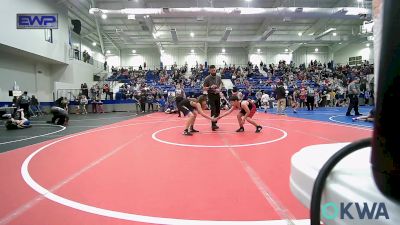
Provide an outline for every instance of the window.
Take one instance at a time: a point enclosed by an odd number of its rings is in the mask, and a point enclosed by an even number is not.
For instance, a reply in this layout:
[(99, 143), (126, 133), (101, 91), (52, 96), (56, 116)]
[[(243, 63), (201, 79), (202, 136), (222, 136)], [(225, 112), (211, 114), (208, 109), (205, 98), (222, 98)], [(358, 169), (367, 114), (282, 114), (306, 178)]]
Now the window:
[(358, 56), (354, 57), (350, 57), (349, 60), (349, 64), (350, 66), (355, 65), (353, 66), (360, 65), (363, 63), (362, 58), (362, 56)]
[(53, 40), (52, 29), (46, 29), (44, 30), (45, 34), (45, 41), (52, 43), (53, 43)]

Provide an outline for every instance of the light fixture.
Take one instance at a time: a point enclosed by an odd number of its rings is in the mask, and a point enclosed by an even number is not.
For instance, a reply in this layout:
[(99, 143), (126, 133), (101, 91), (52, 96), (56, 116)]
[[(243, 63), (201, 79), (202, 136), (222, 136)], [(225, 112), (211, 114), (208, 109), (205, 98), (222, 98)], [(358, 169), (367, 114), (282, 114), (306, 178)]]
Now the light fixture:
[(227, 52), (226, 51), (223, 47), (222, 52), (223, 53)]
[(194, 53), (194, 49), (191, 49), (191, 53)]
[(158, 32), (154, 32), (153, 35), (153, 36), (156, 40), (160, 35)]
[(317, 36), (316, 38), (315, 36), (315, 40), (321, 39), (322, 37), (328, 34), (333, 31), (336, 31), (336, 28), (328, 28), (330, 29), (326, 30), (318, 35)]
[(226, 27), (225, 33), (224, 34), (221, 39), (221, 41), (227, 41), (227, 40), (229, 36), (232, 31), (232, 28), (230, 27)]
[(194, 32), (190, 32), (190, 36), (193, 37), (195, 36)]
[(344, 8), (339, 9), (336, 13), (338, 14), (342, 14), (343, 15), (347, 14), (348, 10)]
[(257, 52), (260, 53), (261, 51), (261, 49), (257, 49)]
[(331, 34), (334, 36), (337, 36), (337, 33), (335, 32)]
[(128, 20), (135, 20), (136, 19), (136, 15), (132, 14), (128, 15), (127, 19), (128, 17)]
[(107, 15), (106, 14), (102, 14), (101, 17), (103, 19), (107, 19)]
[(360, 3), (364, 0), (357, 0), (358, 3)]
[(301, 7), (299, 7), (295, 9), (296, 14), (297, 13), (299, 13), (303, 12), (303, 8)]
[(251, 2), (253, 0), (244, 0), (247, 2)]
[(171, 28), (170, 31), (172, 38), (174, 42), (178, 42), (177, 32), (175, 28)]
[(298, 36), (302, 36), (302, 33), (300, 32), (299, 31)]
[(340, 45), (343, 43), (339, 42), (339, 46)]
[(290, 50), (286, 48), (285, 51), (286, 52), (288, 52)]
[(107, 50), (106, 53), (109, 54), (112, 52), (109, 50)]
[(92, 45), (95, 46), (98, 44), (95, 42), (93, 42)]
[(136, 50), (132, 50), (132, 53), (135, 54), (136, 52)]
[(260, 40), (264, 41), (268, 39), (268, 37), (272, 35), (277, 29), (274, 27), (273, 27), (269, 29), (264, 32), (261, 37)]
[(369, 47), (370, 47), (370, 43), (367, 43), (366, 46)]
[(284, 17), (283, 20), (283, 22), (291, 22), (292, 20), (292, 18), (290, 17)]
[(317, 48), (315, 48), (315, 52), (318, 52), (320, 50)]

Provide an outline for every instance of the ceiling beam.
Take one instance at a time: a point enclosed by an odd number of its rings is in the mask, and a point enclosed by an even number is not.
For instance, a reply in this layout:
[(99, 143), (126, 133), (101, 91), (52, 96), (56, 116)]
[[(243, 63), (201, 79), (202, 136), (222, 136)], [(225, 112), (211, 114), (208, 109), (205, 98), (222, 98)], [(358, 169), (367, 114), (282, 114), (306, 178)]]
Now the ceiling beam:
[[(105, 52), (103, 40), (100, 30), (98, 19), (96, 15), (94, 15), (94, 18), (96, 26), (97, 33), (99, 40), (101, 48), (102, 54), (105, 55)], [(94, 1), (96, 0), (91, 0), (91, 3), (92, 7), (95, 7), (95, 3)]]
[[(89, 30), (96, 30), (97, 32), (97, 27), (95, 24), (94, 19), (93, 21), (91, 17), (90, 19), (90, 15), (88, 12), (88, 8), (87, 11), (84, 11), (78, 6), (75, 4), (80, 4), (78, 1), (78, 3), (75, 1), (67, 1), (63, 2), (68, 8), (73, 6), (74, 10), (69, 10), (69, 12), (75, 16), (84, 23), (91, 29)], [(98, 27), (100, 32), (100, 33), (106, 37), (113, 45), (119, 52), (120, 50), (120, 49), (107, 34), (104, 33), (101, 27), (101, 25), (100, 23)]]
[(109, 35), (105, 33), (102, 33), (106, 38), (115, 48), (116, 49), (117, 49), (120, 54), (120, 49), (115, 43)]
[(332, 45), (331, 50), (333, 51), (331, 52), (336, 52), (345, 47), (346, 47), (351, 44), (356, 43), (362, 43), (367, 41), (368, 40), (367, 37), (356, 37), (358, 38), (350, 39), (351, 40), (340, 42), (343, 44), (336, 44)]
[(296, 43), (291, 45), (288, 47), (293, 53), (295, 51), (303, 45), (303, 43)]
[[(322, 29), (326, 28), (326, 26), (331, 19), (326, 19), (326, 18), (324, 19), (320, 19), (308, 28), (303, 34), (306, 35), (314, 34)], [(340, 7), (348, 4), (348, 0), (340, 0), (331, 6), (333, 7), (331, 8)]]
[[(266, 18), (259, 27), (257, 31), (257, 34), (261, 34), (266, 30), (268, 26), (272, 24), (273, 20), (274, 19), (268, 18)], [(282, 6), (283, 2), (285, 1), (283, 0), (275, 0), (274, 4), (273, 4), (272, 8), (276, 8)]]

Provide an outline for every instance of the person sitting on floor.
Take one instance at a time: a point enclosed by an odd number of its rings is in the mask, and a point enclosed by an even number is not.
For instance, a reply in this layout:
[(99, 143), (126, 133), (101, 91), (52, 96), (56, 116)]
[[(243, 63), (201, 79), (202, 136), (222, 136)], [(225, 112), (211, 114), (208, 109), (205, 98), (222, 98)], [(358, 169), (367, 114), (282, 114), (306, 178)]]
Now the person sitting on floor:
[(25, 118), (24, 114), (24, 110), (21, 108), (22, 109), (18, 109), (15, 116), (10, 118), (11, 119), (7, 120), (5, 125), (7, 130), (18, 129), (30, 128), (31, 126), (31, 124), (29, 120)]
[(375, 108), (374, 108), (370, 110), (369, 114), (364, 116), (360, 116), (353, 118), (352, 119), (353, 122), (361, 120), (360, 121), (374, 122), (372, 121), (374, 121), (375, 113)]

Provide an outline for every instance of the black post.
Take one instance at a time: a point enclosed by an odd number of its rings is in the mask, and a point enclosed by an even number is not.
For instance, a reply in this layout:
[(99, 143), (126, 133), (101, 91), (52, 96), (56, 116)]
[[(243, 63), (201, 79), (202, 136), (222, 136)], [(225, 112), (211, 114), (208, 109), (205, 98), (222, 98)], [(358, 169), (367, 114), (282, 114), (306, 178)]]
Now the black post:
[(382, 193), (389, 198), (400, 201), (400, 121), (399, 112), (394, 108), (400, 98), (400, 5), (400, 1), (396, 0), (387, 0), (383, 2), (384, 8), (382, 12), (382, 16), (383, 20), (381, 53), (379, 59), (379, 66), (376, 97), (377, 97), (376, 106), (376, 113), (372, 145), (372, 152), (371, 157), (372, 169), (375, 182)]

